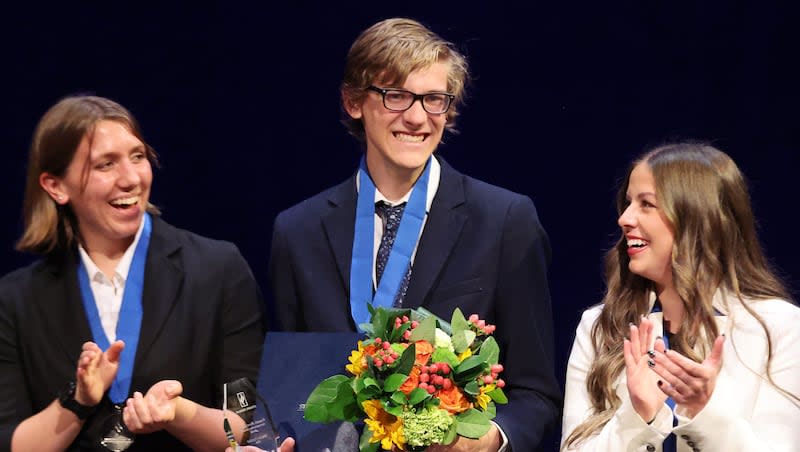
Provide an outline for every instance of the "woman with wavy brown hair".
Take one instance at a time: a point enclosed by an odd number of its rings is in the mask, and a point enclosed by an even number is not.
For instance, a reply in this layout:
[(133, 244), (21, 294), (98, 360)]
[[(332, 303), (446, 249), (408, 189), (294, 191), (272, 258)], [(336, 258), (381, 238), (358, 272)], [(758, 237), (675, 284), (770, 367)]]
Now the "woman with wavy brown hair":
[(601, 304), (583, 312), (567, 368), (562, 449), (588, 451), (795, 451), (800, 443), (800, 355), (793, 347), (800, 342), (800, 310), (790, 300), (786, 289), (771, 269), (760, 247), (745, 179), (730, 156), (704, 143), (685, 142), (653, 148), (632, 164), (617, 199), (621, 237), (606, 256), (606, 293)]

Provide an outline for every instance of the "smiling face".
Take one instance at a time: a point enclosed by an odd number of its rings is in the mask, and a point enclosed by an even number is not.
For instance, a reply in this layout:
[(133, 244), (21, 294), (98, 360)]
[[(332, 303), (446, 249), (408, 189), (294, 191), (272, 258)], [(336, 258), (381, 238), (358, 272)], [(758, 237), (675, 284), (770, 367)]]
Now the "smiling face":
[[(445, 128), (446, 114), (430, 114), (425, 111), (420, 101), (416, 101), (408, 110), (401, 112), (390, 111), (384, 106), (381, 94), (370, 91), (362, 102), (346, 105), (347, 112), (353, 119), (362, 119), (364, 127), (367, 147), (366, 154), (367, 165), (373, 177), (379, 174), (390, 174), (413, 180), (421, 173), (428, 159), (440, 142)], [(401, 86), (386, 86), (377, 81), (373, 84), (382, 88), (399, 88), (419, 94), (447, 92), (450, 64), (445, 62), (437, 62), (428, 67), (412, 72)]]
[(674, 234), (662, 211), (659, 207), (653, 174), (645, 161), (635, 166), (630, 175), (626, 195), (628, 205), (620, 216), (618, 222), (627, 241), (629, 261), (629, 271), (652, 281), (661, 289), (672, 286), (672, 269), (671, 262), (674, 239)]
[(132, 242), (138, 230), (148, 203), (153, 175), (151, 165), (147, 157), (145, 145), (122, 123), (110, 120), (102, 120), (97, 122), (91, 135), (84, 136), (63, 177), (57, 177), (44, 172), (40, 179), (41, 186), (61, 205), (70, 205), (76, 217), (83, 244), (88, 250), (102, 249), (114, 252), (126, 249)]

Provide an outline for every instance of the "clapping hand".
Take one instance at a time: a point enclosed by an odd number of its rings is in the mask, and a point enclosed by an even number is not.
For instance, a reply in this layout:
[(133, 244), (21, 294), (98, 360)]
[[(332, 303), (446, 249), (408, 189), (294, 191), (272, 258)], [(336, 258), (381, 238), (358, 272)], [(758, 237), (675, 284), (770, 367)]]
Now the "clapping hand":
[(144, 395), (140, 392), (135, 392), (133, 397), (129, 398), (123, 411), (123, 420), (130, 431), (137, 434), (149, 433), (163, 429), (170, 422), (175, 419), (176, 411), (176, 401), (183, 389), (181, 383), (175, 380), (162, 380), (152, 386)]
[(656, 365), (653, 369), (663, 381), (659, 386), (663, 394), (672, 398), (677, 405), (685, 409), (687, 417), (692, 418), (706, 406), (715, 388), (716, 380), (722, 365), (722, 353), (725, 336), (721, 335), (715, 339), (710, 355), (701, 363), (697, 363), (673, 350), (667, 350), (662, 339), (657, 339), (655, 345), (655, 361)]
[(665, 393), (659, 389), (659, 375), (652, 370), (655, 365), (655, 352), (647, 349), (652, 337), (653, 329), (653, 322), (644, 316), (639, 326), (630, 324), (630, 339), (624, 339), (623, 348), (624, 360), (626, 367), (627, 387), (634, 409), (644, 421), (648, 422), (654, 419), (659, 410), (663, 405), (667, 397)]
[(76, 372), (76, 386), (75, 399), (83, 405), (92, 406), (97, 405), (111, 385), (118, 371), (120, 355), (125, 345), (123, 341), (119, 340), (111, 344), (104, 353), (95, 342), (85, 342), (78, 360)]

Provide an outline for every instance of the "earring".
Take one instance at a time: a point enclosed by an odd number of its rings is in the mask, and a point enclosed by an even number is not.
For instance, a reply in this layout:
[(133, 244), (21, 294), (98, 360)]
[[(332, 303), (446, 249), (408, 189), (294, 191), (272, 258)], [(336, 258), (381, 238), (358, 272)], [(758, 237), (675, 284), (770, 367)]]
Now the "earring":
[(63, 200), (63, 196), (61, 195), (57, 195), (57, 201), (61, 201)]

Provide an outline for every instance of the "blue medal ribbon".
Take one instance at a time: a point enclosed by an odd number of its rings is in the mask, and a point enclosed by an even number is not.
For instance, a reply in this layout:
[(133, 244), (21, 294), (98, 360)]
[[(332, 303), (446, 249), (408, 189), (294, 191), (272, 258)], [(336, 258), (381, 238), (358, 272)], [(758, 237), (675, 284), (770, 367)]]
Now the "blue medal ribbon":
[(402, 216), (395, 241), (393, 245), (384, 271), (373, 299), (372, 288), (373, 261), (374, 257), (375, 195), (376, 188), (369, 175), (364, 157), (362, 157), (358, 174), (359, 180), (359, 189), (356, 212), (356, 219), (351, 264), (350, 287), (350, 300), (351, 314), (359, 331), (363, 332), (360, 325), (369, 321), (370, 315), (366, 304), (383, 307), (391, 307), (409, 265), (418, 240), (427, 208), (427, 191), (432, 156), (428, 161), (425, 169), (413, 186), (410, 198)]
[[(138, 243), (135, 249), (129, 273), (125, 285), (116, 331), (116, 338), (124, 341), (125, 348), (120, 357), (119, 368), (109, 392), (109, 398), (117, 405), (127, 400), (131, 384), (134, 363), (140, 332), (143, 312), (142, 305), (145, 266), (152, 226), (150, 215), (145, 212), (143, 229)], [(94, 341), (103, 351), (107, 350), (110, 345), (102, 325), (96, 303), (91, 288), (87, 270), (79, 258), (78, 275), (78, 280), (84, 306), (89, 322)]]

